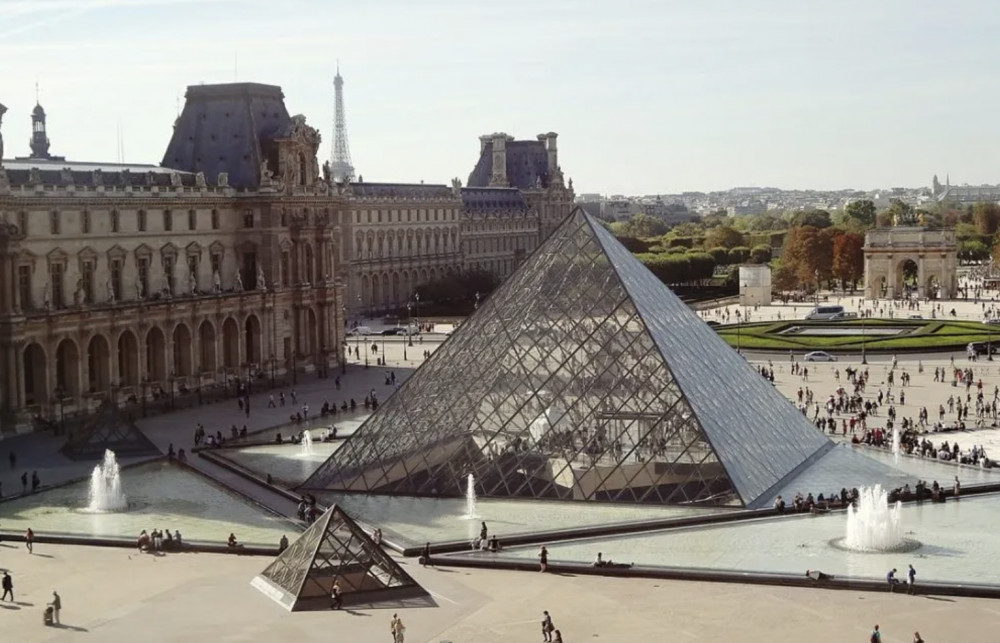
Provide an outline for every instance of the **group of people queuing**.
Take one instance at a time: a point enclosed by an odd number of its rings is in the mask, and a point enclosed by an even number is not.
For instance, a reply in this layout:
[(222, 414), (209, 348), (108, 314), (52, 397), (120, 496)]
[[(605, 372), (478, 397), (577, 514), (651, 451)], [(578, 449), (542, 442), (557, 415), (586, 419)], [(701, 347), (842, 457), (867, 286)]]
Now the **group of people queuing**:
[(322, 510), (318, 507), (316, 498), (311, 494), (302, 495), (297, 505), (296, 515), (299, 520), (304, 522), (309, 526), (322, 514)]

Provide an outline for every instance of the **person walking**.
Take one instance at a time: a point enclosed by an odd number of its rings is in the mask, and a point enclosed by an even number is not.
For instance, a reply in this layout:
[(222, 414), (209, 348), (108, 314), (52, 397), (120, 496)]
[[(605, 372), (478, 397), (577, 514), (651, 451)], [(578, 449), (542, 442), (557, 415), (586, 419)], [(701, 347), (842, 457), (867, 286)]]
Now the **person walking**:
[(22, 488), (22, 494), (26, 493), (27, 491), (28, 480), (28, 476), (27, 472), (23, 472), (21, 476)]
[(543, 617), (541, 624), (542, 633), (544, 642), (552, 642), (552, 634), (555, 629), (551, 616), (547, 611), (543, 611)]
[(31, 479), (32, 483), (32, 492), (35, 492), (40, 485), (40, 480), (37, 471), (33, 471)]
[(26, 547), (30, 554), (34, 553), (33, 552), (33, 547), (34, 535), (33, 531), (30, 527), (26, 530), (25, 537), (25, 541)]
[(390, 625), (390, 629), (393, 636), (393, 643), (404, 643), (405, 629), (402, 619), (398, 617), (398, 614), (394, 614)]
[(871, 634), (870, 639), (870, 643), (881, 643), (882, 639), (881, 640), (881, 635), (878, 624), (876, 624)]
[(914, 567), (910, 563), (909, 568), (907, 573), (908, 581), (907, 594), (914, 594), (915, 588), (915, 579), (916, 573)]
[(61, 598), (57, 591), (53, 591), (53, 599), (51, 603), (49, 603), (53, 610), (53, 621), (56, 625), (60, 623), (60, 611), (62, 606), (61, 603)]
[(341, 609), (343, 601), (341, 589), (339, 583), (335, 582), (332, 588), (331, 599), (331, 609), (337, 610)]
[(4, 571), (2, 582), (3, 595), (1, 600), (7, 600), (8, 593), (12, 602), (15, 600), (13, 589), (14, 589), (12, 578), (7, 571)]
[(539, 553), (540, 567), (540, 572), (545, 572), (547, 568), (548, 554), (546, 546), (542, 546)]

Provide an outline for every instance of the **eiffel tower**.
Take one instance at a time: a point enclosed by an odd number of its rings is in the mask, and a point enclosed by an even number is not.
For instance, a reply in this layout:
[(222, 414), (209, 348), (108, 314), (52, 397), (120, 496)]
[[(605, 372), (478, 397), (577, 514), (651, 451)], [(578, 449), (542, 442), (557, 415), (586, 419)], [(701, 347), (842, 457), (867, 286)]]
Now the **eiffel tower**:
[(350, 154), (346, 125), (343, 97), (343, 86), (344, 82), (339, 72), (339, 62), (334, 80), (335, 94), (335, 107), (333, 149), (330, 164), (331, 177), (337, 182), (351, 181), (355, 176)]

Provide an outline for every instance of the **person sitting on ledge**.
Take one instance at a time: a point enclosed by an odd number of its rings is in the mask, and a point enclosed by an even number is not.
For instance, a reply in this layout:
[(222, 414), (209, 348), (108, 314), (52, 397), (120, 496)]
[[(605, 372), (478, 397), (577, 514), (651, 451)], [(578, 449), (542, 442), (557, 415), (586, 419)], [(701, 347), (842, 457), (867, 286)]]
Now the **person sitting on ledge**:
[(781, 495), (779, 495), (774, 503), (774, 509), (780, 514), (784, 514), (786, 505)]
[(233, 532), (228, 536), (227, 545), (230, 549), (236, 549), (243, 548), (243, 545), (238, 542)]
[(282, 444), (283, 442), (283, 438), (280, 432), (276, 433), (275, 442), (277, 444)]
[(150, 538), (146, 530), (142, 530), (139, 536), (137, 543), (137, 547), (140, 552), (149, 550), (150, 542)]
[(811, 579), (818, 582), (819, 581), (829, 580), (833, 578), (833, 576), (829, 574), (824, 573), (819, 570), (806, 570), (806, 576)]
[(489, 538), (487, 550), (491, 552), (496, 553), (502, 550), (502, 547), (495, 534)]

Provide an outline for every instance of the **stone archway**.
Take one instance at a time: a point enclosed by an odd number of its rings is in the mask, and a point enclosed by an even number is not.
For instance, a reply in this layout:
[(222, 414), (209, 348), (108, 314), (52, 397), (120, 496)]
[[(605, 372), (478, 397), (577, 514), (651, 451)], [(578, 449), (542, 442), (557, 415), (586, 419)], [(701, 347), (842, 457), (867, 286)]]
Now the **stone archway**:
[(894, 270), (895, 278), (895, 292), (897, 298), (907, 298), (911, 296), (922, 296), (922, 284), (919, 283), (919, 273), (920, 269), (917, 261), (910, 257), (904, 257), (897, 265)]
[(191, 333), (188, 327), (185, 323), (179, 323), (174, 329), (172, 336), (173, 342), (173, 361), (175, 374), (181, 376), (188, 376), (193, 373), (192, 348), (192, 338)]
[[(865, 298), (875, 299), (881, 296), (896, 299), (905, 296), (904, 281), (904, 268), (916, 266), (916, 276), (912, 279), (916, 289), (910, 293), (920, 297), (930, 296), (927, 285), (933, 277), (939, 284), (939, 297), (946, 299), (953, 298), (957, 291), (957, 245), (954, 230), (934, 229), (911, 225), (888, 227), (868, 231), (865, 236), (864, 256), (865, 262)], [(886, 286), (884, 296), (879, 291), (884, 279)]]
[(148, 331), (145, 342), (147, 374), (151, 380), (162, 382), (166, 381), (167, 376), (166, 367), (166, 340), (163, 331), (157, 327), (153, 327)]
[(306, 344), (303, 348), (305, 353), (311, 355), (315, 355), (318, 350), (318, 326), (316, 312), (310, 307), (306, 312)]
[(56, 387), (61, 390), (63, 395), (71, 397), (78, 395), (80, 391), (79, 370), (80, 366), (79, 351), (75, 342), (69, 339), (64, 339), (57, 345), (55, 362), (56, 372)]
[(31, 343), (25, 347), (22, 357), (23, 361), (22, 365), (24, 376), (24, 396), (25, 404), (29, 406), (46, 403), (49, 397), (46, 356), (43, 348), (37, 343)]
[(229, 317), (225, 321), (222, 328), (223, 350), (223, 367), (235, 368), (239, 366), (239, 329), (237, 323), (233, 318)]
[(93, 393), (108, 390), (110, 382), (110, 349), (107, 339), (101, 335), (95, 335), (89, 340), (87, 351), (88, 379), (89, 391)]
[(138, 342), (136, 337), (131, 331), (126, 330), (119, 336), (118, 343), (118, 369), (120, 381), (123, 386), (134, 386), (139, 384), (139, 363)]
[(261, 353), (260, 344), (262, 335), (260, 322), (256, 315), (252, 314), (247, 317), (245, 324), (245, 345), (244, 349), (245, 359), (246, 363), (261, 363)]
[(215, 329), (211, 322), (205, 320), (199, 325), (200, 363), (200, 370), (204, 373), (214, 373), (217, 367), (216, 358), (216, 336)]

